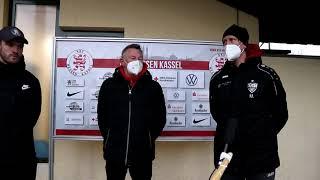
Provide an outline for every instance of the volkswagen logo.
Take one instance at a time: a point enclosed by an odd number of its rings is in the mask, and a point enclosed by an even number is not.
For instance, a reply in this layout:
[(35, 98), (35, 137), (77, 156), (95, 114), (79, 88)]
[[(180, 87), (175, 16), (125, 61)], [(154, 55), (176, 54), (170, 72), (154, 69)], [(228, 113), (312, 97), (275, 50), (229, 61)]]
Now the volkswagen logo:
[(197, 76), (193, 74), (189, 74), (186, 78), (186, 81), (187, 85), (191, 86), (195, 86), (197, 84), (198, 80)]

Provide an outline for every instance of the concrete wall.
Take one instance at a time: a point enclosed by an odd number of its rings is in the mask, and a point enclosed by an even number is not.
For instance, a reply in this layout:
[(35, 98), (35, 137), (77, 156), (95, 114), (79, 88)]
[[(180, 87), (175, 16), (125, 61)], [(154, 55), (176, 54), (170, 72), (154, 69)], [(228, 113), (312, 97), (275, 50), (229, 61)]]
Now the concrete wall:
[(1, 28), (7, 25), (8, 24), (8, 20), (9, 0), (0, 0), (0, 28)]
[(318, 135), (320, 127), (319, 119), (320, 115), (319, 106), (320, 108), (320, 98), (319, 94), (320, 90), (320, 85), (319, 81), (320, 73), (320, 59), (312, 59), (277, 57), (264, 57), (264, 63), (273, 67), (279, 74), (287, 93), (287, 98), (289, 114), (289, 119), (287, 124), (280, 134), (279, 137), (279, 149), (281, 164), (277, 176), (281, 180), (294, 180), (299, 179), (312, 180), (316, 180), (320, 179), (319, 167), (320, 165), (319, 159), (320, 143)]
[[(207, 40), (221, 40), (221, 36), (224, 30), (233, 23), (237, 23), (236, 10), (228, 6), (213, 0), (164, 0), (160, 1), (152, 0), (94, 0), (90, 1), (82, 0), (75, 1), (69, 0), (62, 0), (60, 6), (61, 10), (59, 20), (62, 27), (66, 29), (73, 29), (76, 27), (79, 29), (114, 29), (119, 30), (124, 29), (125, 37), (157, 38), (166, 39), (184, 39)], [(256, 18), (240, 12), (239, 15), (239, 22), (246, 26), (252, 35), (254, 41), (258, 41), (258, 22)]]

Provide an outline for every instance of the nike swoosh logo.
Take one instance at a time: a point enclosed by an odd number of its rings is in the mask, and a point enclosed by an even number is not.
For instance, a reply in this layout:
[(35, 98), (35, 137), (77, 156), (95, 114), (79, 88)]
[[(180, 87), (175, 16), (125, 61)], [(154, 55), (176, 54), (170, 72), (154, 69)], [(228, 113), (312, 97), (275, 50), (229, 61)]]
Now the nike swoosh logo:
[(68, 91), (67, 95), (69, 97), (75, 95), (81, 92), (82, 91), (80, 91), (73, 93), (69, 93)]
[(194, 118), (193, 123), (196, 124), (205, 120), (209, 118), (203, 118), (205, 119), (195, 120)]
[(25, 85), (25, 84), (20, 88), (23, 90), (29, 89), (31, 87), (29, 85)]

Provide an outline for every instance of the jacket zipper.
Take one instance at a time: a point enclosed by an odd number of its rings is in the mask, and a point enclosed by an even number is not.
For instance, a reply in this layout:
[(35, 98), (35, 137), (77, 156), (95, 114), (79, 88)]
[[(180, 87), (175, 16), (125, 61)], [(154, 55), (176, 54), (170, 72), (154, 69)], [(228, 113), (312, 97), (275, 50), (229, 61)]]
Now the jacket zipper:
[(150, 130), (149, 131), (149, 139), (150, 149), (152, 149), (152, 142)]
[(127, 165), (128, 161), (128, 156), (129, 144), (130, 132), (131, 116), (131, 102), (132, 90), (129, 86), (129, 93), (128, 91), (129, 101), (129, 111), (128, 116), (129, 120), (128, 123), (127, 138), (126, 150), (125, 161), (125, 165)]

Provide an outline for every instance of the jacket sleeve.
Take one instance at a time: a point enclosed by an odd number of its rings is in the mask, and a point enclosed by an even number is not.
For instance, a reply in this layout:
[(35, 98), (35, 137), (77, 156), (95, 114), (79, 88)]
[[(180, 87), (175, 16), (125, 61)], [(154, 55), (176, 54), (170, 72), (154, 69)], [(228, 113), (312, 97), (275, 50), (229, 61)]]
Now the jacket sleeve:
[(210, 81), (209, 90), (209, 94), (210, 110), (211, 114), (213, 118), (218, 124), (221, 119), (221, 117), (219, 113), (220, 112), (218, 103), (217, 94), (217, 87), (214, 85), (216, 84), (215, 81), (214, 74)]
[(33, 128), (36, 124), (40, 115), (41, 111), (41, 104), (42, 100), (41, 95), (41, 89), (40, 84), (37, 78), (33, 77), (31, 81), (31, 85), (29, 90), (25, 90), (28, 91), (28, 94), (24, 96), (22, 102), (18, 104), (23, 107), (19, 107), (20, 111), (18, 113), (20, 112), (24, 119), (28, 121), (23, 121), (23, 125), (24, 124), (29, 127), (31, 127)]
[(151, 130), (151, 135), (153, 140), (154, 140), (159, 136), (163, 129), (166, 123), (166, 109), (164, 97), (163, 92), (161, 86), (157, 83), (156, 82), (155, 91), (157, 92), (155, 92), (153, 112), (154, 122), (152, 123)]
[(273, 106), (272, 104), (273, 109), (274, 129), (276, 133), (279, 133), (286, 123), (288, 119), (288, 114), (286, 97), (286, 93), (283, 87), (280, 79), (278, 75), (274, 72), (273, 87)]
[(107, 94), (107, 87), (109, 83), (108, 84), (109, 80), (110, 79), (105, 80), (100, 88), (99, 92), (97, 109), (98, 123), (99, 129), (101, 134), (105, 139), (108, 133), (108, 129), (107, 110), (108, 110), (107, 103), (108, 99)]

